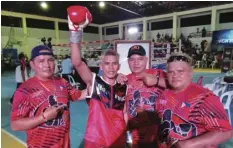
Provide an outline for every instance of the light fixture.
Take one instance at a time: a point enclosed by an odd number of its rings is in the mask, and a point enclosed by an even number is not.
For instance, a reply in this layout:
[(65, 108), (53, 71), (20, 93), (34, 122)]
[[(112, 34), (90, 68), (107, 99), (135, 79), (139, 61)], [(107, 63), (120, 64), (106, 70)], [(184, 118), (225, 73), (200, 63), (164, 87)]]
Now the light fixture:
[(40, 5), (43, 9), (48, 9), (48, 6), (46, 2), (41, 2)]
[(130, 34), (134, 34), (138, 32), (138, 28), (136, 27), (130, 27), (128, 30), (129, 35)]
[(106, 6), (105, 5), (105, 3), (103, 2), (99, 2), (99, 6), (102, 7)]

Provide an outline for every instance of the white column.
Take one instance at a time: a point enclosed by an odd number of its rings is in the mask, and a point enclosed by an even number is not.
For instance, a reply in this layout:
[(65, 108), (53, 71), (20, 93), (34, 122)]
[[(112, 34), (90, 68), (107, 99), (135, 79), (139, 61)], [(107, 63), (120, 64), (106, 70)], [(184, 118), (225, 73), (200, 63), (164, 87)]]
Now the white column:
[(175, 11), (173, 14), (173, 38), (175, 38), (176, 40), (177, 36), (177, 14)]
[(119, 38), (122, 39), (123, 37), (123, 24), (121, 23), (119, 23), (118, 28), (119, 32), (118, 35), (119, 33)]
[(56, 44), (59, 44), (59, 37), (60, 39), (59, 34), (59, 26), (58, 21), (53, 22), (55, 23), (55, 34), (56, 40)]
[(28, 42), (28, 37), (27, 26), (26, 17), (24, 16), (22, 16), (22, 22), (24, 37), (24, 41), (23, 39), (24, 42), (23, 44), (24, 46), (25, 53), (28, 57), (32, 56), (30, 55), (31, 51), (30, 49), (29, 51)]
[(106, 35), (106, 27), (104, 27), (104, 38), (103, 38), (105, 41), (106, 37), (105, 39)]
[(151, 29), (151, 22), (147, 22), (149, 23), (149, 40), (150, 40), (154, 39), (152, 38)]
[(179, 37), (181, 33), (181, 18), (177, 16), (177, 27), (176, 36), (178, 36)]
[(101, 42), (100, 44), (102, 47), (103, 35), (102, 30), (102, 26), (99, 26), (99, 38)]
[(211, 31), (215, 31), (216, 29), (216, 24), (217, 16), (216, 18), (217, 14), (216, 16), (217, 13), (216, 6), (214, 6), (212, 7), (211, 20)]
[(144, 17), (143, 19), (143, 40), (146, 40), (147, 38), (147, 21)]

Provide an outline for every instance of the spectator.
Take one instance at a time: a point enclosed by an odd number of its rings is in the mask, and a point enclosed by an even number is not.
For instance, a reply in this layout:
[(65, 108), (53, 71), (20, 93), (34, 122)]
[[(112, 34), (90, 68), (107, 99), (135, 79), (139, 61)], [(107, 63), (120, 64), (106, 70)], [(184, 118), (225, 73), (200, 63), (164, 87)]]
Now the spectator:
[(203, 27), (202, 32), (202, 37), (206, 37), (207, 32), (205, 28), (206, 27)]
[(73, 66), (71, 61), (70, 56), (66, 55), (65, 58), (62, 63), (62, 77), (68, 81), (69, 83), (69, 79), (68, 76), (72, 76), (73, 70)]
[[(26, 59), (24, 54), (22, 53), (21, 52), (18, 56), (20, 64), (20, 65), (17, 66), (15, 70), (15, 77), (16, 85), (16, 89), (19, 88), (22, 83), (26, 81), (29, 77), (27, 68), (26, 63)], [(13, 95), (11, 99), (10, 100), (11, 105), (13, 102)]]

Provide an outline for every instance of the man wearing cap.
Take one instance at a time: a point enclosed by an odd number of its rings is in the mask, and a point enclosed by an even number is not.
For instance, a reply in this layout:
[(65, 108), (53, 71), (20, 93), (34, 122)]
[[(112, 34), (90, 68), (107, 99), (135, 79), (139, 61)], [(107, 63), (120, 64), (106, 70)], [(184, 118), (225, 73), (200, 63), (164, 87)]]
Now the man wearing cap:
[(233, 135), (232, 129), (222, 103), (221, 103), (219, 98), (210, 91), (197, 84), (192, 83), (192, 61), (190, 57), (185, 54), (179, 53), (172, 55), (168, 58), (167, 63), (168, 67), (167, 76), (170, 87), (164, 91), (164, 96), (157, 100), (157, 110), (161, 119), (161, 124), (159, 128), (159, 148), (168, 148), (172, 147), (181, 148), (217, 148), (217, 145), (231, 138)]
[(164, 81), (165, 74), (162, 70), (154, 69), (146, 69), (148, 59), (146, 56), (146, 52), (143, 46), (139, 45), (134, 45), (129, 49), (128, 54), (128, 61), (129, 67), (132, 73), (126, 76), (126, 77), (121, 74), (118, 78), (119, 82), (125, 81), (128, 87), (127, 91), (126, 100), (126, 108), (128, 115), (128, 133), (132, 133), (132, 140), (128, 139), (133, 143), (128, 143), (134, 147), (156, 147), (157, 129), (157, 125), (159, 121), (155, 112), (155, 106), (156, 100), (161, 96), (162, 90), (158, 87), (165, 87), (165, 79)]
[(39, 45), (32, 49), (31, 56), (30, 65), (35, 72), (35, 76), (29, 79), (22, 84), (16, 91), (14, 95), (14, 100), (12, 105), (11, 118), (11, 126), (12, 130), (17, 131), (26, 131), (27, 137), (27, 147), (41, 147), (66, 148), (70, 148), (69, 132), (70, 128), (70, 123), (69, 100), (74, 101), (85, 98), (86, 91), (79, 91), (72, 87), (67, 81), (62, 78), (54, 76), (54, 72), (55, 64), (54, 55), (52, 51), (49, 47), (43, 45)]

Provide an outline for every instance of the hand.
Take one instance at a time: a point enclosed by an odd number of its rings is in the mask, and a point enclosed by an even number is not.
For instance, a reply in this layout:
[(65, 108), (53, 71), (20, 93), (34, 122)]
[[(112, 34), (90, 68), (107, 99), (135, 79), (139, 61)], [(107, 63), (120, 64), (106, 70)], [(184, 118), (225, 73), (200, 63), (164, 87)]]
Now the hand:
[(193, 145), (191, 141), (189, 140), (180, 140), (182, 141), (178, 141), (174, 146), (176, 148), (205, 148), (201, 146), (202, 147), (198, 146), (198, 147)]
[(141, 106), (137, 106), (136, 108), (136, 112), (139, 113), (140, 113), (144, 112), (144, 108)]
[(89, 20), (87, 18), (87, 13), (86, 16), (86, 21), (82, 24), (77, 25), (73, 23), (70, 19), (69, 15), (67, 16), (68, 18), (68, 22), (69, 30), (74, 31), (82, 31), (84, 27), (85, 28), (89, 23)]
[(119, 83), (123, 85), (124, 84), (128, 81), (128, 79), (126, 75), (119, 73), (116, 80), (117, 80), (117, 83)]
[(143, 73), (140, 75), (136, 76), (137, 81), (138, 80), (142, 80), (146, 86), (150, 86), (148, 87), (155, 86), (156, 85), (158, 80), (157, 76), (156, 76), (149, 74)]
[(142, 120), (146, 119), (147, 118), (147, 114), (145, 109), (141, 106), (137, 106), (136, 108), (137, 116)]
[(47, 120), (51, 120), (56, 118), (58, 113), (59, 112), (63, 112), (63, 110), (68, 106), (65, 104), (61, 104), (63, 105), (56, 106), (52, 106), (46, 109), (43, 114), (44, 114), (44, 115)]
[(128, 114), (127, 112), (123, 112), (124, 116), (124, 120), (127, 127), (129, 119)]

